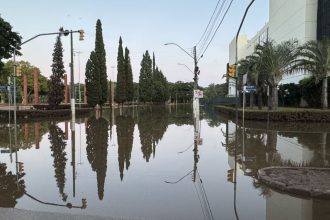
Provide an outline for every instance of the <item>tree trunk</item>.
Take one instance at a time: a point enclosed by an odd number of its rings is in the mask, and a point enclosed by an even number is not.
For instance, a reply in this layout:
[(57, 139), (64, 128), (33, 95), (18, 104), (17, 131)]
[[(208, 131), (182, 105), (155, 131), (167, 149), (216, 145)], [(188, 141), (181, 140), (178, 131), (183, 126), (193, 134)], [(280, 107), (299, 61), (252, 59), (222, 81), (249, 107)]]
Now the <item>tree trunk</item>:
[(277, 109), (278, 105), (278, 96), (277, 85), (275, 85), (271, 87), (271, 92), (270, 96), (271, 98), (270, 109), (275, 110)]
[(327, 93), (328, 81), (326, 76), (322, 81), (322, 109), (324, 110), (328, 109), (328, 102), (327, 98), (329, 97), (327, 97), (328, 95)]
[(252, 92), (250, 94), (250, 108), (253, 108), (254, 104), (254, 100), (255, 94), (256, 93)]
[(257, 90), (258, 100), (257, 98), (258, 104), (258, 109), (261, 110), (262, 108), (263, 103), (262, 98), (263, 100), (262, 93), (262, 88), (258, 87)]

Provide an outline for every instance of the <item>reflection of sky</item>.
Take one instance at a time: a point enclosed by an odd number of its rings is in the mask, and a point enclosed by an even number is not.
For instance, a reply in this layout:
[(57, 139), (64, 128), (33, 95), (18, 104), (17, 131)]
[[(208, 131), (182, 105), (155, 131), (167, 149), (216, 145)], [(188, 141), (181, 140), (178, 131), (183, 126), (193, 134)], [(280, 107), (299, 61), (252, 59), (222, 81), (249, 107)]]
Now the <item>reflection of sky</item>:
[(298, 143), (296, 138), (290, 138), (279, 136), (277, 137), (280, 137), (276, 140), (278, 141), (277, 146), (277, 150), (278, 152), (281, 156), (282, 160), (290, 160), (290, 161), (298, 163), (309, 162), (313, 159), (313, 151), (308, 149), (308, 148)]
[[(179, 126), (170, 124), (162, 138), (157, 145), (155, 159), (152, 155), (148, 164), (145, 160), (141, 150), (140, 133), (135, 123), (134, 137), (129, 169), (124, 171), (124, 178), (121, 182), (118, 166), (118, 143), (116, 131), (116, 124), (113, 128), (112, 140), (108, 139), (107, 170), (104, 189), (104, 197), (101, 202), (98, 197), (96, 173), (92, 169), (86, 155), (86, 139), (85, 124), (76, 124), (76, 197), (73, 199), (72, 188), (73, 188), (71, 158), (71, 134), (70, 130), (66, 148), (67, 158), (65, 173), (66, 179), (64, 192), (69, 195), (67, 201), (79, 206), (83, 197), (87, 199), (87, 210), (61, 208), (52, 206), (42, 205), (25, 196), (19, 199), (16, 208), (40, 211), (60, 212), (109, 216), (121, 216), (144, 217), (152, 219), (202, 219), (202, 210), (190, 175), (177, 184), (172, 185), (164, 183), (165, 180), (174, 181), (178, 179), (194, 168), (193, 147), (183, 153), (179, 154), (193, 143), (194, 131), (192, 124)], [(209, 127), (207, 122), (210, 119), (201, 121), (201, 137), (204, 143), (198, 147), (200, 157), (199, 159), (198, 168), (209, 203), (215, 219), (234, 219), (233, 201), (234, 191), (234, 185), (227, 181), (227, 171), (232, 168), (233, 157), (229, 157), (228, 153), (221, 143), (226, 141), (220, 129), (226, 130), (225, 124), (215, 127)], [(18, 160), (24, 162), (26, 189), (28, 193), (43, 201), (64, 204), (59, 192), (54, 175), (53, 159), (47, 132), (42, 137), (39, 149), (19, 150), (18, 155)], [(238, 163), (237, 190), (237, 209), (240, 219), (265, 219), (265, 216), (276, 215), (276, 207), (281, 207), (283, 196), (273, 195), (267, 199), (260, 195), (260, 189), (255, 189), (253, 185), (253, 178), (244, 175)], [(298, 146), (296, 138), (286, 138), (278, 135), (276, 149), (283, 160), (289, 159), (295, 162), (308, 161), (313, 154), (311, 150)], [(14, 164), (10, 164), (8, 154), (1, 154), (0, 160), (9, 164), (10, 170), (14, 171)], [(294, 207), (305, 201), (290, 197), (290, 201)], [(301, 211), (297, 208), (287, 211), (287, 216)], [(265, 160), (266, 155), (258, 154), (260, 161)], [(64, 131), (64, 122), (57, 124)], [(246, 146), (246, 150), (250, 149), (254, 146)], [(269, 209), (271, 203), (274, 209)], [(229, 127), (234, 128), (232, 123)]]

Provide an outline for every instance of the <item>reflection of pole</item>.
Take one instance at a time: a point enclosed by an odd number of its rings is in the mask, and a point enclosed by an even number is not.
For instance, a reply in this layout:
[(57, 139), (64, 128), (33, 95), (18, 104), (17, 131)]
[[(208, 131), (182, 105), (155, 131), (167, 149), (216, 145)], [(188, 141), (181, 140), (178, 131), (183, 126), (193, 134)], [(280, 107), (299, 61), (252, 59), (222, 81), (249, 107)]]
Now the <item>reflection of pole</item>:
[(72, 209), (70, 208), (75, 208), (86, 209), (87, 207), (87, 203), (86, 199), (83, 198), (82, 201), (82, 205), (80, 206), (75, 206), (70, 203), (64, 204), (66, 205), (62, 204), (52, 203), (48, 202), (44, 202), (27, 193), (28, 192), (24, 192), (24, 194), (35, 201), (36, 201), (42, 204), (46, 205), (50, 205), (62, 207), (66, 207)]
[[(73, 197), (75, 197), (75, 171), (76, 173), (75, 168), (75, 130), (73, 129), (71, 131), (71, 136), (72, 152), (72, 160), (71, 164), (72, 166), (72, 170), (73, 186)], [(73, 128), (75, 126), (75, 124), (73, 124)]]

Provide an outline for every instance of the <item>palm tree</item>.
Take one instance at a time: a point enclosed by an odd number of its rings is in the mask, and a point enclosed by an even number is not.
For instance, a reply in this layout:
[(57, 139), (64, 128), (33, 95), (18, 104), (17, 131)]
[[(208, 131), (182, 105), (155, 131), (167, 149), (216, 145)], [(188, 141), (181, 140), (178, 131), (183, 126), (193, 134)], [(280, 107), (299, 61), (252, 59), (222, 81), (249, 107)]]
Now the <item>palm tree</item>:
[(270, 109), (276, 110), (278, 106), (278, 94), (277, 87), (279, 83), (282, 79), (284, 74), (289, 73), (291, 69), (290, 68), (294, 60), (296, 60), (298, 53), (298, 41), (294, 40), (285, 41), (280, 44), (276, 45), (273, 40), (267, 40), (262, 44), (258, 44), (253, 55), (259, 57), (259, 70), (262, 70), (263, 74), (265, 74), (267, 84), (270, 88), (270, 103), (269, 105)]
[(324, 39), (320, 41), (307, 41), (304, 45), (300, 47), (299, 54), (299, 58), (296, 59), (294, 65), (292, 65), (291, 71), (299, 71), (303, 70), (310, 73), (315, 77), (316, 83), (322, 80), (322, 95), (321, 97), (322, 109), (328, 109), (328, 102), (327, 98), (328, 94), (327, 95), (328, 84), (327, 79), (329, 75), (330, 71), (330, 39)]
[[(262, 69), (261, 62), (258, 56), (254, 55), (247, 56), (244, 60), (239, 61), (239, 68), (238, 73), (241, 74), (239, 75), (247, 73), (247, 83), (252, 84), (256, 86), (256, 92), (258, 96), (258, 106), (260, 110), (262, 107), (262, 96), (264, 88), (266, 83), (264, 71)], [(250, 93), (250, 107), (253, 107), (254, 99), (254, 94)]]

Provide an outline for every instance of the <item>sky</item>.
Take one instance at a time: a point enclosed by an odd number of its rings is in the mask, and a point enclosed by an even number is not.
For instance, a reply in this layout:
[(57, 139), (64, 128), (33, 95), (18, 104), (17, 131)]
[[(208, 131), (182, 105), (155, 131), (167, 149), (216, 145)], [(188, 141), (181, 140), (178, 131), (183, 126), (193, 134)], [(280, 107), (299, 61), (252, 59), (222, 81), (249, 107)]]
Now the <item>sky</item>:
[[(61, 27), (70, 30), (78, 30), (83, 29), (85, 33), (85, 41), (79, 41), (79, 34), (73, 35), (73, 46), (75, 51), (82, 52), (74, 58), (74, 69), (75, 83), (84, 82), (85, 66), (91, 52), (95, 46), (95, 29), (97, 18), (102, 21), (103, 37), (107, 58), (107, 73), (109, 79), (116, 81), (117, 71), (117, 55), (119, 36), (123, 38), (123, 46), (130, 50), (134, 81), (138, 83), (141, 58), (147, 49), (150, 54), (155, 53), (156, 63), (170, 82), (182, 81), (187, 82), (193, 81), (193, 74), (184, 66), (177, 63), (183, 63), (193, 70), (194, 66), (193, 59), (177, 47), (173, 45), (164, 46), (165, 43), (176, 43), (189, 52), (199, 41), (219, 0), (160, 0), (156, 1), (148, 0), (31, 0), (19, 0), (13, 1), (1, 0), (0, 14), (3, 19), (11, 24), (14, 30), (22, 36), (24, 41), (38, 34), (56, 32)], [(199, 85), (206, 86), (212, 83), (224, 83), (222, 76), (225, 72), (229, 54), (229, 44), (234, 37), (237, 31), (245, 10), (251, 0), (234, 0), (230, 9), (213, 40), (204, 55), (199, 61), (198, 65), (200, 69)], [(22, 46), (21, 52), (24, 54), (17, 60), (25, 60), (40, 68), (43, 75), (50, 76), (51, 72), (52, 57), (56, 36), (52, 35), (38, 38)], [(241, 32), (252, 38), (258, 30), (262, 28), (268, 20), (269, 14), (269, 0), (256, 0), (249, 11)], [(64, 52), (64, 63), (66, 71), (70, 73), (69, 65), (70, 59), (70, 37), (62, 37)]]

